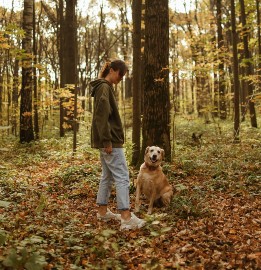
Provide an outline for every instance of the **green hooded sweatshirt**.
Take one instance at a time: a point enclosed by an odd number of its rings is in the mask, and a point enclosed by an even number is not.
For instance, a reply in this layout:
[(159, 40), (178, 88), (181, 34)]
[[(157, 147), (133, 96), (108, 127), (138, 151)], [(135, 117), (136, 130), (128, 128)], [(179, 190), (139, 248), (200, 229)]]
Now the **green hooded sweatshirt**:
[(112, 85), (108, 81), (104, 79), (98, 79), (89, 83), (92, 87), (91, 96), (94, 97), (94, 107), (92, 123), (91, 134), (91, 144), (92, 148), (104, 148), (110, 146), (110, 145), (114, 148), (122, 148), (124, 141), (124, 134), (122, 124), (114, 94), (114, 89)]

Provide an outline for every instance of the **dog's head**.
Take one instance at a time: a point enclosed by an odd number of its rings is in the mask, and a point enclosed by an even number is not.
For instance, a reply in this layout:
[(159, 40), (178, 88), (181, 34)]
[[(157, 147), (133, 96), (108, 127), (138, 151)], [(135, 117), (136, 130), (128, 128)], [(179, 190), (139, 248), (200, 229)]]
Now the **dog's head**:
[(164, 157), (164, 150), (159, 147), (155, 146), (148, 146), (146, 149), (144, 159), (145, 163), (149, 165), (149, 166), (156, 167), (160, 165)]

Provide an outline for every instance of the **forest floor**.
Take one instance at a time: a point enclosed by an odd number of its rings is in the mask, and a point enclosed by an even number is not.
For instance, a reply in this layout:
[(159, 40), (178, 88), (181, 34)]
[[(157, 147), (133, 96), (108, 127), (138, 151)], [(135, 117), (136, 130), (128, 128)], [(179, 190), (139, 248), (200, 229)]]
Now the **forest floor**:
[[(145, 200), (138, 216), (147, 220), (146, 227), (133, 231), (119, 231), (120, 223), (115, 221), (105, 223), (96, 219), (95, 199), (101, 170), (97, 151), (90, 148), (85, 136), (80, 137), (76, 154), (72, 157), (70, 136), (60, 139), (42, 139), (33, 143), (20, 145), (16, 139), (2, 138), (0, 144), (0, 269), (63, 269), (208, 269), (261, 269), (261, 129), (251, 129), (246, 123), (241, 128), (241, 142), (235, 145), (231, 139), (233, 132), (228, 124), (221, 125), (214, 123), (206, 125), (184, 119), (177, 126), (173, 162), (163, 164), (163, 168), (175, 190), (175, 194), (170, 206), (166, 208), (156, 208), (152, 216), (146, 215), (147, 206)], [(135, 196), (135, 188), (133, 183), (138, 171), (130, 166), (132, 210)], [(203, 132), (201, 145), (193, 145), (191, 138), (192, 132)], [(115, 193), (112, 193), (110, 209), (115, 211)], [(126, 145), (126, 156), (130, 156), (130, 146)]]

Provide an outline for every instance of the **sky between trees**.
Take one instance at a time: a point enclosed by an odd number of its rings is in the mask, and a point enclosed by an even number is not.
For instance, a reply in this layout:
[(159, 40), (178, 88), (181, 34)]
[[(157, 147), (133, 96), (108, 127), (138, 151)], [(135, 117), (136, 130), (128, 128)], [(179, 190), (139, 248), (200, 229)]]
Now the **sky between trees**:
[[(193, 2), (189, 0), (182, 0), (184, 1), (176, 0), (169, 0), (169, 3), (172, 9), (176, 9), (177, 11), (181, 12), (185, 11), (184, 6), (184, 2), (186, 5), (186, 9), (188, 10), (192, 9), (194, 4), (190, 2)], [(0, 0), (0, 6), (5, 6), (3, 7), (11, 8), (12, 6), (12, 2), (14, 2), (13, 4), (15, 8), (15, 9), (19, 10), (23, 8), (23, 0)], [(82, 8), (83, 7), (88, 6), (90, 0), (78, 0), (78, 7)], [(106, 2), (108, 1), (101, 0), (97, 0), (97, 2), (104, 3), (104, 4), (106, 8)]]

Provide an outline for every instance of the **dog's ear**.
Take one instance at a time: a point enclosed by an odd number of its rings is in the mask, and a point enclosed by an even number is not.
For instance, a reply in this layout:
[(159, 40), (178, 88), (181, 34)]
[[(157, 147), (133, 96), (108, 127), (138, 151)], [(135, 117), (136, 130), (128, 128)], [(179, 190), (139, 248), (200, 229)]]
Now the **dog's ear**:
[(147, 154), (149, 150), (150, 146), (148, 146), (145, 151), (145, 154)]
[(164, 160), (165, 154), (165, 153), (164, 149), (161, 149), (162, 160), (163, 158)]

